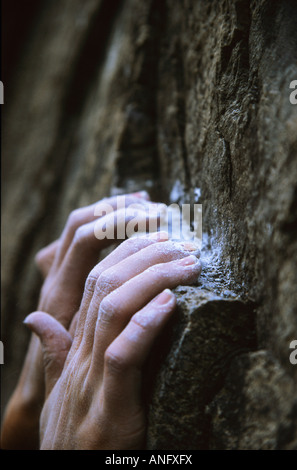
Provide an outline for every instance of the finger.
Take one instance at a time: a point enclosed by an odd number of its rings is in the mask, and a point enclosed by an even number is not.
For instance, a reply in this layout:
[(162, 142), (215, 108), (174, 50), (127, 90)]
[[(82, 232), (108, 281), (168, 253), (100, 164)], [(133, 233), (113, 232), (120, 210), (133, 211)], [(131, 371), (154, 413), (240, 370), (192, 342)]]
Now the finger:
[(115, 420), (127, 413), (130, 414), (134, 410), (141, 406), (141, 396), (142, 368), (149, 354), (154, 342), (174, 310), (176, 303), (175, 297), (170, 290), (165, 290), (142, 309), (133, 315), (129, 323), (117, 338), (113, 341), (105, 352), (104, 361), (103, 389), (104, 391), (104, 405), (107, 412), (111, 413)]
[[(85, 285), (83, 297), (80, 308), (79, 315), (77, 322), (77, 328), (75, 338), (76, 349), (81, 341), (83, 336), (85, 321), (90, 304), (91, 303), (98, 279), (103, 272), (116, 265), (122, 261), (129, 258), (136, 253), (138, 253), (145, 248), (154, 244), (168, 240), (168, 234), (164, 232), (152, 234), (146, 237), (141, 237), (127, 240), (122, 243), (91, 270), (87, 278)], [(98, 312), (98, 304), (97, 302), (96, 316)]]
[(147, 191), (143, 190), (141, 191), (139, 191), (134, 193), (130, 193), (130, 196), (140, 198), (138, 199), (143, 199), (149, 201), (151, 200), (149, 195)]
[[(131, 255), (128, 259), (118, 260), (118, 262), (102, 272), (98, 281), (97, 290), (100, 298), (104, 297), (130, 279), (141, 273), (147, 269), (157, 264), (164, 263), (175, 260), (184, 258), (188, 255), (192, 254), (199, 258), (200, 256), (200, 252), (196, 244), (187, 242), (188, 243), (179, 243), (168, 240), (163, 243), (159, 243), (151, 244), (139, 251)], [(98, 304), (93, 306), (98, 309)]]
[[(98, 261), (99, 255), (102, 249), (115, 242), (114, 238), (101, 240), (97, 240), (94, 233), (95, 222), (83, 225), (79, 228), (54, 280), (55, 297), (53, 300), (52, 308), (66, 327), (68, 327), (67, 320), (70, 321), (77, 310), (81, 301), (84, 287), (88, 274)], [(114, 231), (118, 230), (120, 226), (128, 225), (132, 218), (144, 223), (146, 225), (150, 220), (146, 212), (137, 210), (132, 210), (131, 212), (129, 208), (122, 211), (117, 211), (102, 218), (106, 223), (107, 226), (111, 226)], [(63, 316), (63, 320), (59, 317)]]
[(96, 286), (96, 293), (92, 299), (85, 323), (84, 330), (84, 340), (89, 347), (93, 341), (94, 331), (98, 313), (98, 309), (103, 298), (129, 280), (143, 272), (147, 269), (157, 264), (170, 262), (171, 261), (184, 258), (191, 253), (195, 253), (197, 257), (200, 256), (200, 252), (195, 244), (187, 242), (183, 243), (179, 243), (169, 241), (150, 245), (138, 252), (125, 259), (106, 269), (101, 273)]
[(60, 239), (60, 246), (56, 256), (54, 265), (56, 270), (62, 262), (68, 249), (70, 246), (78, 228), (95, 220), (99, 217), (100, 211), (106, 214), (115, 210), (119, 207), (127, 207), (128, 205), (137, 203), (145, 206), (150, 203), (149, 198), (146, 192), (140, 192), (140, 193), (117, 196), (106, 198), (99, 202), (94, 203), (88, 206), (73, 210), (69, 216)]
[(72, 319), (71, 324), (70, 322), (69, 330), (68, 330), (72, 338), (74, 338), (76, 330), (76, 329), (78, 322), (79, 312), (78, 310)]
[(123, 240), (131, 237), (139, 233), (143, 234), (149, 230), (150, 232), (158, 230), (158, 222), (160, 219), (160, 212), (158, 209), (159, 205), (151, 204), (148, 208), (140, 204), (130, 204), (128, 207), (120, 208), (118, 210), (111, 212), (100, 218), (96, 221), (94, 228), (95, 237), (99, 240), (108, 244), (110, 240)]
[(105, 297), (100, 304), (94, 339), (92, 367), (99, 372), (102, 368), (104, 352), (111, 343), (120, 333), (132, 316), (135, 313), (158, 294), (167, 288), (171, 289), (180, 285), (189, 285), (196, 281), (201, 271), (201, 263), (195, 256), (191, 255), (182, 259), (156, 265), (151, 267), (135, 277), (134, 277)]
[(53, 263), (55, 256), (59, 246), (60, 241), (56, 240), (47, 246), (38, 251), (38, 252), (35, 257), (35, 262), (41, 273), (44, 279), (47, 276)]
[(26, 317), (24, 322), (39, 338), (41, 342), (43, 354), (43, 359), (45, 370), (46, 396), (49, 394), (61, 374), (66, 358), (72, 343), (72, 338), (68, 331), (53, 317), (45, 312), (37, 311)]

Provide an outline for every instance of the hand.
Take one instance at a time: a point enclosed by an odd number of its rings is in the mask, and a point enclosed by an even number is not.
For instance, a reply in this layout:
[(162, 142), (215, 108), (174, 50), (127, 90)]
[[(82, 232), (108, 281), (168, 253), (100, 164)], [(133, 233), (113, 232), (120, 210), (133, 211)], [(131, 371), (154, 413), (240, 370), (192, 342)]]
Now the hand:
[[(89, 272), (98, 261), (101, 250), (115, 241), (110, 239), (98, 240), (94, 234), (94, 229), (99, 217), (94, 216), (95, 207), (106, 206), (106, 202), (114, 213), (105, 214), (100, 220), (108, 225), (113, 225), (116, 232), (119, 223), (128, 223), (131, 218), (131, 212), (117, 209), (120, 202), (123, 208), (137, 203), (138, 209), (136, 213), (140, 220), (148, 220), (148, 210), (153, 206), (145, 192), (122, 196), (107, 198), (98, 203), (73, 211), (70, 215), (60, 238), (39, 252), (36, 257), (36, 261), (45, 279), (41, 292), (38, 309), (47, 312), (61, 322), (65, 328), (69, 329), (76, 312), (79, 308), (87, 276)], [(40, 412), (44, 402), (44, 373), (39, 339), (34, 334), (31, 339), (20, 378), (7, 407), (3, 422), (1, 437), (1, 444), (3, 448), (37, 448), (39, 440), (39, 422)]]
[(144, 447), (146, 426), (144, 408), (141, 399), (142, 367), (158, 334), (174, 310), (176, 298), (169, 289), (181, 284), (190, 284), (197, 280), (202, 267), (196, 256), (187, 256), (195, 250), (195, 246), (167, 241), (159, 244), (158, 239), (146, 237), (128, 240), (124, 242), (92, 270), (87, 280), (84, 295), (78, 315), (76, 331), (73, 342), (67, 330), (52, 317), (45, 313), (36, 312), (28, 316), (25, 323), (40, 337), (43, 347), (46, 378), (46, 401), (41, 416), (41, 449), (138, 449)]
[[(44, 311), (52, 315), (68, 328), (80, 304), (87, 275), (97, 262), (101, 251), (108, 246), (116, 242), (116, 232), (120, 224), (127, 225), (133, 215), (135, 217), (135, 211), (128, 208), (133, 204), (137, 209), (138, 220), (144, 220), (148, 222), (148, 209), (152, 211), (152, 207), (156, 205), (147, 200), (146, 192), (108, 198), (84, 208), (78, 209), (71, 213), (66, 224), (60, 239), (39, 252), (36, 257), (36, 262), (45, 277), (45, 281), (42, 287), (38, 310)], [(95, 235), (95, 228), (99, 218), (93, 215), (99, 212), (101, 205), (103, 209), (107, 206), (114, 211), (100, 218), (103, 224), (111, 225), (115, 234), (115, 239), (97, 239)], [(117, 209), (122, 205), (123, 209)]]

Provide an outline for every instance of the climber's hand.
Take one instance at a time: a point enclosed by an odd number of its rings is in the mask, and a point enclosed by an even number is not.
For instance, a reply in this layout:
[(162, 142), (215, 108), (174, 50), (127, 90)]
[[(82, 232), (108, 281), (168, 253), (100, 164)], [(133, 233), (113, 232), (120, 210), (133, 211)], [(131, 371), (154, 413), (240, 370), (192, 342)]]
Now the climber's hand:
[(42, 312), (35, 312), (27, 317), (26, 324), (40, 337), (43, 348), (46, 377), (46, 401), (41, 416), (41, 449), (138, 449), (143, 447), (146, 427), (144, 410), (141, 398), (142, 367), (157, 336), (175, 308), (175, 297), (169, 289), (181, 284), (189, 284), (196, 280), (201, 270), (200, 260), (190, 253), (197, 250), (195, 246), (167, 241), (157, 235), (126, 240), (91, 271), (87, 279), (82, 302), (78, 314), (73, 343), (67, 330), (51, 316)]
[[(115, 243), (119, 226), (126, 226), (132, 218), (137, 216), (139, 220), (147, 220), (158, 215), (151, 210), (157, 205), (149, 201), (146, 191), (127, 195), (111, 197), (86, 207), (74, 210), (70, 215), (60, 238), (36, 254), (36, 263), (45, 278), (41, 293), (38, 309), (46, 312), (52, 315), (57, 319), (68, 329), (71, 322), (80, 305), (85, 282), (88, 274), (98, 261), (100, 253), (106, 247)], [(106, 223), (107, 229), (111, 227), (114, 234), (114, 238), (97, 239), (95, 235), (99, 218), (102, 226)], [(100, 213), (102, 207), (103, 216), (93, 215)], [(106, 210), (111, 211), (105, 215)]]
[[(56, 318), (67, 329), (72, 328), (71, 334), (76, 322), (71, 323), (80, 305), (86, 279), (89, 272), (97, 263), (101, 250), (107, 246), (113, 244), (116, 240), (110, 238), (102, 239), (96, 238), (94, 231), (97, 223), (113, 229), (116, 237), (120, 224), (125, 226), (133, 217), (140, 221), (146, 221), (159, 217), (152, 209), (157, 207), (150, 200), (146, 192), (132, 194), (107, 198), (92, 205), (73, 211), (70, 215), (59, 239), (40, 251), (36, 257), (36, 262), (45, 279), (43, 284), (37, 309), (46, 312)], [(36, 448), (38, 441), (39, 416), (44, 400), (44, 375), (41, 350), (38, 338), (33, 334), (19, 381), (7, 407), (3, 423), (1, 437), (1, 446), (7, 448)], [(100, 209), (103, 213), (100, 218)]]

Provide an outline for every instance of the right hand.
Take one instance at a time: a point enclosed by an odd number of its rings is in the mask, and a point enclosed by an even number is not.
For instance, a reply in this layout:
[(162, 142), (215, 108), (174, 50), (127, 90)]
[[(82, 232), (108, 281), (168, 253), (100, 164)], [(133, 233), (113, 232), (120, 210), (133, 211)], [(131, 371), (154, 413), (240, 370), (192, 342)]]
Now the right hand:
[[(154, 206), (146, 193), (136, 193), (122, 196), (117, 196), (104, 199), (98, 203), (73, 211), (69, 217), (60, 238), (39, 252), (36, 257), (36, 261), (45, 279), (43, 284), (37, 309), (49, 314), (59, 321), (72, 335), (75, 327), (73, 320), (81, 302), (85, 283), (88, 273), (97, 263), (101, 250), (114, 243), (116, 241), (111, 239), (99, 240), (95, 237), (94, 228), (99, 218), (94, 215), (95, 205), (98, 209), (98, 204), (108, 204), (114, 212), (102, 217), (100, 221), (115, 225), (116, 232), (118, 223), (128, 222), (131, 218), (131, 212), (123, 210), (117, 211), (119, 199), (124, 198), (124, 208), (134, 204), (138, 206), (137, 214), (141, 220), (148, 220), (148, 210)], [(39, 339), (34, 334), (31, 339), (19, 380), (11, 398), (6, 408), (1, 433), (1, 445), (8, 449), (37, 448), (38, 444), (39, 423), (40, 411), (44, 402), (44, 373), (41, 348)]]
[(201, 270), (201, 262), (194, 256), (188, 256), (197, 248), (189, 243), (181, 244), (165, 241), (161, 243), (149, 236), (125, 241), (93, 269), (87, 278), (83, 298), (77, 319), (77, 325), (73, 343), (67, 330), (50, 315), (37, 311), (27, 317), (26, 324), (41, 338), (46, 376), (46, 401), (41, 417), (41, 449), (97, 449), (139, 449), (144, 447), (146, 428), (146, 416), (141, 398), (142, 368), (157, 336), (174, 310), (176, 298), (169, 289), (181, 284), (190, 284), (197, 280)]

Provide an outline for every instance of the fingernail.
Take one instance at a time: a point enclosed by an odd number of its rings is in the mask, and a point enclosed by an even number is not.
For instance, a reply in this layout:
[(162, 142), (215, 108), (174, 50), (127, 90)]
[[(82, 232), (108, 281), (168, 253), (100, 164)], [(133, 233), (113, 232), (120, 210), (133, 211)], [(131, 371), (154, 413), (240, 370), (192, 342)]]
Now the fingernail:
[(156, 297), (155, 302), (159, 305), (164, 305), (173, 300), (174, 296), (170, 290), (168, 289), (166, 289), (160, 294)]
[(132, 196), (139, 198), (146, 199), (146, 200), (150, 200), (150, 198), (149, 194), (145, 191), (142, 191), (138, 192), (132, 193)]
[(194, 255), (191, 255), (189, 256), (177, 261), (178, 264), (182, 266), (187, 266), (196, 264), (198, 260)]
[(169, 238), (169, 236), (167, 232), (163, 231), (159, 232), (155, 232), (148, 235), (148, 238), (155, 240), (168, 240)]
[(181, 242), (181, 244), (187, 252), (188, 251), (197, 251), (199, 249), (198, 245), (190, 242)]

